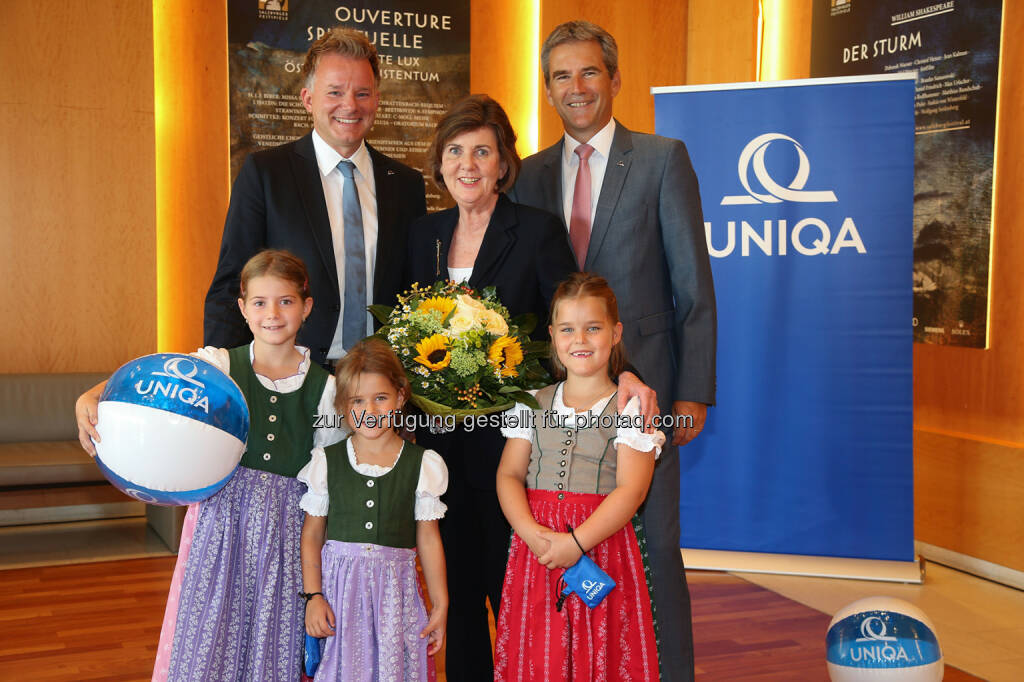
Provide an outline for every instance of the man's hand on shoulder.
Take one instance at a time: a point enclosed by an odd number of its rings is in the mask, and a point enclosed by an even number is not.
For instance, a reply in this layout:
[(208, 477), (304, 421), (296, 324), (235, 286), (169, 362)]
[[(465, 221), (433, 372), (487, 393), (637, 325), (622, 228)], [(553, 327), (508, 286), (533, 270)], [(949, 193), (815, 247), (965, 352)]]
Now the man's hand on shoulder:
[(627, 403), (634, 396), (639, 399), (640, 411), (644, 418), (645, 432), (649, 433), (653, 432), (652, 420), (658, 411), (657, 395), (655, 390), (646, 385), (633, 372), (625, 371), (618, 376), (618, 387), (617, 410), (620, 414), (624, 411)]

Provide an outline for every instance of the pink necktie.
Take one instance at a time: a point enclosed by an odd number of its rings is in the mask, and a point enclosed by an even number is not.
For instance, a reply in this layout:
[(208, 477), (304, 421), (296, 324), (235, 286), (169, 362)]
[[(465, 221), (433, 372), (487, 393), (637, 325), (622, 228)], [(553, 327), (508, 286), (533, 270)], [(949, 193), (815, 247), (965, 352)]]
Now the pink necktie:
[(580, 159), (574, 189), (572, 208), (569, 229), (570, 240), (576, 256), (579, 268), (583, 270), (586, 259), (590, 237), (591, 227), (591, 177), (588, 160), (595, 149), (587, 144), (581, 144), (574, 150)]

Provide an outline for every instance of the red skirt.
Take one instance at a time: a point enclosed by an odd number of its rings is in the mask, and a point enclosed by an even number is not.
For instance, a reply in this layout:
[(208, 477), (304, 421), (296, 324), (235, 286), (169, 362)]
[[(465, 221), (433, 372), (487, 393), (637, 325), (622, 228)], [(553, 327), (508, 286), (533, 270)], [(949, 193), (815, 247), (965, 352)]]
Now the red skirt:
[[(651, 604), (638, 541), (632, 525), (628, 524), (587, 553), (617, 584), (596, 608), (590, 609), (575, 595), (568, 596), (560, 613), (555, 609), (563, 569), (549, 570), (543, 567), (518, 535), (513, 535), (503, 587), (500, 611), (496, 629), (495, 680), (572, 680), (576, 682), (658, 681), (659, 671)], [(604, 499), (604, 495), (566, 492), (562, 501), (557, 491), (527, 489), (527, 498), (534, 518), (541, 524), (560, 531), (581, 525)]]

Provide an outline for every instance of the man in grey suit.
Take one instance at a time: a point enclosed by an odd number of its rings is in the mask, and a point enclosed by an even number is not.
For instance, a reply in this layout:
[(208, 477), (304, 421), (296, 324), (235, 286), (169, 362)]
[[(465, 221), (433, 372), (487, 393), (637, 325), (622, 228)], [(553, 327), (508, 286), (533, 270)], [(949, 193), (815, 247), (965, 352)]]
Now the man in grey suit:
[[(707, 408), (715, 398), (716, 319), (714, 294), (697, 181), (684, 144), (677, 140), (633, 132), (612, 119), (612, 102), (621, 84), (615, 39), (590, 22), (574, 21), (557, 26), (543, 44), (541, 59), (548, 99), (562, 118), (565, 134), (556, 144), (526, 159), (512, 195), (516, 201), (548, 210), (564, 218), (580, 268), (604, 276), (616, 293), (624, 328), (623, 338), (630, 361), (656, 391), (663, 414), (669, 405), (674, 416), (673, 446), (688, 443), (703, 429)], [(660, 458), (642, 514), (648, 542), (663, 680), (692, 680), (693, 650), (689, 598), (679, 547), (679, 448), (667, 447)]]

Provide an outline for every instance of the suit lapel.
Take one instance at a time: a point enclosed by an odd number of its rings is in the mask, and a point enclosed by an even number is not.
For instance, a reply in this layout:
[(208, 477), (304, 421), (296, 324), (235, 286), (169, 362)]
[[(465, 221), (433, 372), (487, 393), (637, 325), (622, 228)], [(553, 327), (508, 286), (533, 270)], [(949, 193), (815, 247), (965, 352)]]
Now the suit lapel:
[(610, 221), (615, 209), (631, 164), (632, 156), (631, 132), (616, 120), (616, 128), (609, 154), (595, 215), (584, 269), (591, 269), (609, 229)]
[(504, 259), (507, 252), (512, 248), (516, 241), (515, 228), (517, 224), (516, 212), (513, 204), (505, 195), (500, 194), (477, 255), (469, 282), (470, 287), (478, 288), (480, 282), (487, 282), (494, 281), (494, 276)]
[(556, 144), (543, 151), (543, 170), (540, 178), (543, 203), (541, 207), (557, 216), (564, 225), (564, 201), (562, 181), (562, 165), (561, 160), (563, 152), (564, 136)]
[(333, 241), (321, 177), (313, 145), (311, 132), (297, 141), (293, 149), (292, 163), (300, 198), (314, 242), (320, 254), (324, 267), (335, 286), (338, 287), (337, 266), (334, 254)]

